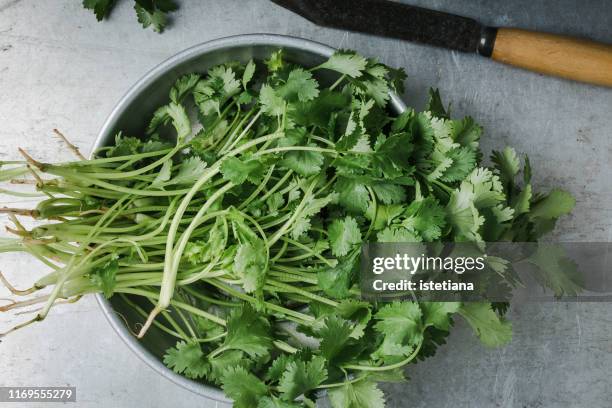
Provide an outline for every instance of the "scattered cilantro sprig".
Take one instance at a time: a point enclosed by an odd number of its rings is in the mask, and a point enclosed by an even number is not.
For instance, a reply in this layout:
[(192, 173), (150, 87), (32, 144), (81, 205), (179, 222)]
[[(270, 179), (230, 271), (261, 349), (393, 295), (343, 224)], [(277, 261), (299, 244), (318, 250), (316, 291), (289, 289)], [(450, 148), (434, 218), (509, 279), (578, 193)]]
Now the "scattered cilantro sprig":
[[(161, 33), (168, 24), (167, 14), (177, 10), (179, 6), (172, 0), (134, 0), (134, 9), (139, 23), (145, 28), (151, 27), (156, 32)], [(83, 0), (83, 7), (90, 10), (94, 13), (97, 20), (100, 21), (108, 17), (118, 0)]]
[[(483, 129), (470, 118), (452, 119), (437, 90), (431, 92), (425, 112), (410, 109), (398, 115), (386, 108), (391, 91), (401, 90), (404, 73), (350, 51), (340, 51), (318, 67), (295, 66), (278, 50), (264, 62), (230, 63), (180, 77), (170, 91), (168, 103), (155, 111), (144, 133), (138, 137), (118, 134), (113, 145), (100, 149), (94, 159), (57, 164), (41, 163), (24, 153), (25, 161), (6, 163), (0, 171), (1, 181), (32, 173), (38, 191), (48, 197), (32, 210), (5, 209), (13, 217), (17, 239), (0, 242), (0, 251), (27, 251), (54, 269), (30, 290), (13, 292), (28, 295), (49, 286), (52, 295), (12, 304), (4, 309), (45, 302), (34, 321), (43, 319), (58, 299), (75, 300), (85, 294), (99, 292), (108, 297), (117, 296), (144, 318), (139, 335), (165, 335), (175, 343), (161, 356), (167, 367), (189, 378), (217, 385), (240, 407), (313, 407), (320, 391), (327, 390), (332, 407), (383, 407), (385, 398), (377, 383), (381, 381), (403, 381), (402, 368), (434, 354), (446, 338), (456, 318), (464, 319), (485, 346), (501, 346), (511, 339), (511, 324), (502, 316), (507, 304), (413, 302), (371, 303), (360, 301), (357, 267), (362, 242), (503, 241), (534, 241), (552, 229), (557, 219), (571, 211), (575, 199), (557, 188), (547, 194), (535, 193), (528, 159), (523, 163), (511, 147), (492, 154), (493, 167), (483, 166), (479, 142)], [(528, 260), (541, 269), (566, 262), (561, 255), (550, 251), (535, 254)], [(539, 280), (557, 292), (572, 292), (574, 281), (542, 273)], [(170, 2), (136, 2), (145, 10), (167, 10)], [(103, 17), (114, 2), (85, 2)], [(28, 215), (42, 222), (28, 231), (15, 216)]]

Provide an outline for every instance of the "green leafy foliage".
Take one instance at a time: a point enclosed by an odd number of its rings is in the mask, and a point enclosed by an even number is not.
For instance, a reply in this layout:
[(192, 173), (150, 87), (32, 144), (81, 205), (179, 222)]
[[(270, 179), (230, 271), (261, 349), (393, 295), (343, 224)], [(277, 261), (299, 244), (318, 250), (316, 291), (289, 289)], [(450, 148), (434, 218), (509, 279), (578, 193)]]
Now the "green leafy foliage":
[[(437, 90), (432, 90), (425, 111), (398, 113), (389, 108), (390, 90), (401, 91), (404, 72), (350, 51), (339, 51), (317, 68), (294, 65), (290, 54), (278, 49), (266, 61), (227, 62), (204, 71), (180, 76), (170, 89), (167, 103), (155, 110), (145, 133), (117, 134), (113, 144), (99, 150), (93, 160), (40, 165), (41, 180), (37, 188), (48, 195), (32, 212), (44, 225), (20, 232), (19, 241), (3, 243), (7, 249), (26, 247), (49, 264), (63, 263), (61, 296), (71, 299), (93, 292), (119, 297), (146, 321), (142, 334), (151, 327), (177, 339), (164, 355), (163, 362), (178, 374), (220, 386), (238, 407), (283, 408), (312, 407), (320, 389), (326, 389), (333, 407), (384, 407), (384, 397), (376, 382), (403, 381), (402, 367), (432, 356), (445, 342), (458, 315), (465, 319), (485, 346), (502, 346), (512, 339), (511, 325), (503, 316), (509, 303), (385, 301), (367, 302), (361, 298), (360, 249), (364, 242), (414, 243), (419, 257), (429, 242), (471, 242), (476, 248), (492, 241), (532, 242), (553, 229), (558, 218), (571, 212), (576, 200), (568, 193), (555, 188), (548, 194), (537, 193), (529, 161), (508, 147), (492, 154), (492, 167), (483, 166), (479, 144), (483, 129), (471, 118), (453, 119)], [(575, 266), (559, 249), (542, 247), (524, 260), (534, 268), (536, 281), (561, 296), (577, 294), (581, 285)], [(168, 0), (138, 0), (136, 8), (141, 21), (160, 31), (175, 4)], [(488, 258), (487, 264), (506, 290), (517, 282), (505, 260)], [(9, 180), (28, 171), (33, 161), (0, 169), (0, 179)], [(104, 18), (114, 3), (100, 0), (83, 3)], [(59, 276), (55, 271), (36, 286), (55, 286)], [(143, 305), (157, 305), (149, 319)]]
[(384, 335), (384, 340), (376, 354), (384, 359), (394, 356), (404, 356), (410, 354), (413, 347), (419, 344), (422, 340), (423, 331), (422, 324), (422, 313), (418, 304), (413, 302), (394, 302), (384, 306), (375, 314), (374, 318), (377, 322), (374, 327), (378, 332)]
[[(172, 0), (135, 0), (134, 5), (138, 21), (145, 28), (151, 27), (156, 32), (161, 33), (167, 25), (167, 14), (174, 11), (178, 8), (177, 4)], [(105, 19), (116, 4), (116, 0), (83, 0), (84, 7), (93, 11), (98, 21)]]
[(235, 157), (229, 157), (222, 162), (221, 171), (225, 179), (237, 185), (241, 184), (248, 180), (255, 183), (263, 176), (264, 168), (261, 162), (254, 160), (242, 161)]
[(242, 367), (238, 366), (228, 368), (224, 373), (222, 381), (222, 388), (227, 395), (234, 400), (234, 406), (237, 408), (248, 408), (257, 407), (259, 402), (267, 393), (268, 389), (264, 382), (254, 375)]
[(459, 310), (459, 314), (464, 317), (484, 345), (491, 347), (496, 347), (505, 345), (511, 340), (512, 336), (511, 323), (506, 321), (497, 315), (489, 303), (464, 303)]
[(163, 362), (174, 371), (179, 374), (183, 374), (190, 378), (195, 379), (202, 378), (208, 374), (210, 367), (203, 353), (199, 344), (195, 342), (191, 342), (179, 341), (174, 347), (167, 350), (163, 358)]
[(335, 388), (329, 391), (329, 396), (331, 404), (333, 408), (384, 408), (385, 404), (384, 394), (377, 386), (374, 382), (364, 380), (354, 383), (347, 383), (341, 387)]
[(103, 264), (102, 266), (94, 269), (89, 275), (91, 283), (97, 287), (104, 295), (107, 299), (113, 296), (116, 283), (117, 272), (119, 271), (118, 257), (113, 255), (112, 259)]
[(107, 17), (110, 11), (114, 6), (116, 0), (83, 0), (83, 7), (84, 7), (93, 11), (95, 15), (97, 20), (100, 21), (106, 17)]
[(344, 50), (336, 53), (325, 62), (319, 66), (319, 68), (332, 70), (348, 76), (352, 78), (357, 78), (361, 76), (366, 68), (367, 64), (367, 60), (363, 57), (352, 51), (344, 51)]
[(295, 359), (287, 364), (283, 373), (279, 381), (279, 390), (284, 400), (288, 401), (292, 401), (299, 396), (313, 390), (327, 378), (327, 371), (325, 367), (326, 361), (323, 357), (317, 356), (306, 362), (300, 359)]
[(342, 220), (336, 220), (329, 226), (329, 237), (331, 250), (334, 255), (340, 257), (347, 255), (352, 250), (354, 246), (362, 242), (361, 233), (357, 221), (352, 217), (348, 216)]
[(267, 354), (272, 345), (272, 340), (269, 323), (252, 308), (248, 304), (238, 309), (232, 311), (227, 322), (227, 334), (221, 346), (224, 349), (230, 349), (239, 350), (251, 356), (261, 356)]

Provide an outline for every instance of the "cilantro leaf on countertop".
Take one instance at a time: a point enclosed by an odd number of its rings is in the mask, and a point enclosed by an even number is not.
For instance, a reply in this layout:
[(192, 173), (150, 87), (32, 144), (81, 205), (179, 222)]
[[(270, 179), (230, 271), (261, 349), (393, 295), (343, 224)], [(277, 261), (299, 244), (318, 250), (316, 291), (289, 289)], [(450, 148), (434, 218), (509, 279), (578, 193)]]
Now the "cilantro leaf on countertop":
[(114, 7), (116, 0), (83, 0), (83, 8), (89, 9), (93, 11), (95, 15), (97, 20), (100, 21), (107, 17), (110, 12), (110, 10)]
[[(152, 27), (154, 31), (161, 33), (167, 24), (167, 14), (178, 9), (178, 5), (172, 0), (134, 0), (134, 7), (138, 21), (145, 28)], [(83, 0), (83, 7), (93, 11), (98, 22), (108, 17), (111, 11), (116, 6), (116, 0)]]
[(458, 312), (463, 317), (464, 317), (484, 345), (491, 347), (498, 347), (506, 344), (512, 339), (512, 327), (511, 323), (506, 321), (498, 316), (492, 308), (490, 303), (464, 303), (461, 307)]

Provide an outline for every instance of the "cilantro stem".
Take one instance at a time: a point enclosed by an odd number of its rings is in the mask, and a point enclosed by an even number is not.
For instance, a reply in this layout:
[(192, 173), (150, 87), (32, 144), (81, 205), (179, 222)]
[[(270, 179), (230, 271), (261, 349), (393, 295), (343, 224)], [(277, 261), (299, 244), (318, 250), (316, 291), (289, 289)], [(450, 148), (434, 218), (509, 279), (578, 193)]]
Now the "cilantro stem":
[(265, 201), (267, 199), (278, 190), (281, 186), (285, 184), (288, 179), (293, 175), (293, 171), (289, 170), (284, 174), (282, 178), (280, 178), (278, 182), (261, 197), (261, 201)]
[[(222, 326), (226, 326), (226, 321), (223, 319), (195, 307), (179, 301), (171, 300), (171, 305), (182, 309), (193, 314), (207, 319)], [(120, 288), (115, 291), (118, 293), (124, 293), (139, 296), (145, 297), (156, 300), (159, 298), (159, 294), (154, 292), (142, 289), (132, 288)]]
[(340, 76), (336, 82), (329, 87), (329, 90), (332, 91), (343, 82), (346, 78), (346, 74), (344, 74)]
[(290, 146), (286, 147), (280, 147), (264, 150), (259, 151), (254, 154), (253, 157), (257, 157), (269, 154), (294, 151), (309, 151), (314, 152), (325, 153), (336, 156), (339, 153), (335, 150), (308, 146)]
[(316, 387), (318, 389), (324, 389), (340, 387), (344, 386), (348, 384), (353, 384), (357, 382), (361, 381), (367, 378), (369, 376), (366, 374), (351, 379), (347, 379), (347, 380), (343, 382), (335, 383), (323, 384)]
[[(316, 320), (314, 317), (285, 308), (269, 302), (264, 301), (263, 304), (270, 310), (283, 314), (289, 320), (295, 321), (297, 323), (309, 325)], [(212, 279), (207, 282), (235, 297), (250, 302), (248, 303), (257, 304), (258, 300), (252, 297), (233, 289), (229, 286), (215, 279)]]
[(290, 292), (291, 293), (295, 293), (308, 298), (315, 301), (334, 307), (338, 307), (338, 302), (328, 299), (306, 291), (292, 285), (288, 285), (268, 278), (266, 282), (270, 285), (266, 285), (263, 287), (275, 287), (274, 290), (279, 291), (279, 289)]
[(284, 342), (279, 340), (274, 340), (276, 341), (273, 341), (274, 346), (281, 350), (291, 354), (295, 354), (299, 351), (298, 349)]
[(373, 372), (382, 371), (386, 371), (396, 369), (404, 366), (412, 361), (418, 355), (423, 343), (422, 339), (415, 348), (413, 352), (405, 359), (397, 363), (389, 365), (383, 366), (368, 366), (354, 365), (350, 364), (342, 365), (343, 368), (348, 369), (360, 371), (375, 371)]

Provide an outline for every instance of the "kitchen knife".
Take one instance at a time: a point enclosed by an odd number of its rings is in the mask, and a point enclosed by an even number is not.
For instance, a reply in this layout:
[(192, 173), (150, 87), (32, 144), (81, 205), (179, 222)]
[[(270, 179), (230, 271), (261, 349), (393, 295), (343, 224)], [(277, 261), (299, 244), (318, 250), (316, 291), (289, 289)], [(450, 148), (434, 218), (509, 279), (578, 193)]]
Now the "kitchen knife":
[(507, 64), (541, 73), (594, 84), (612, 87), (612, 45), (572, 37), (513, 28), (501, 28), (484, 26), (473, 19), (386, 0), (272, 0), (273, 2), (290, 10), (319, 25), (334, 28), (396, 38), (466, 52), (475, 53)]

